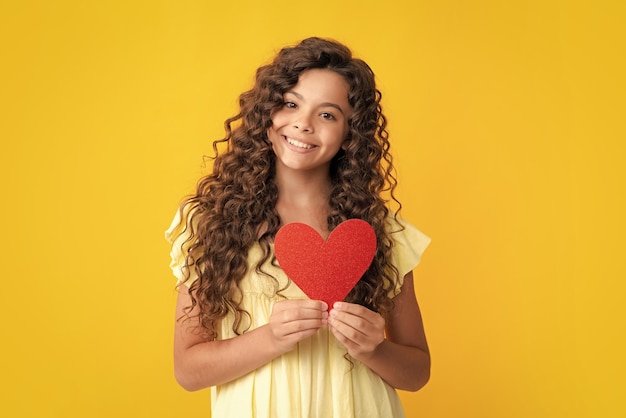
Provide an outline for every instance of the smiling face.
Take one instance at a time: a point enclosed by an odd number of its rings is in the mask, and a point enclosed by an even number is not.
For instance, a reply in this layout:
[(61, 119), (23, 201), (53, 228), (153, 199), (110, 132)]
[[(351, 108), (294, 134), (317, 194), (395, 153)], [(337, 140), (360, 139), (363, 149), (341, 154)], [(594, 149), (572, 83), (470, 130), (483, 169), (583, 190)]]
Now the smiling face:
[(277, 159), (277, 169), (308, 170), (329, 170), (331, 160), (340, 149), (348, 133), (348, 122), (352, 109), (348, 101), (348, 85), (342, 76), (330, 70), (322, 69), (313, 69), (303, 72), (300, 76), (297, 84), (283, 95), (284, 105), (272, 114), (272, 125), (268, 130), (268, 136)]

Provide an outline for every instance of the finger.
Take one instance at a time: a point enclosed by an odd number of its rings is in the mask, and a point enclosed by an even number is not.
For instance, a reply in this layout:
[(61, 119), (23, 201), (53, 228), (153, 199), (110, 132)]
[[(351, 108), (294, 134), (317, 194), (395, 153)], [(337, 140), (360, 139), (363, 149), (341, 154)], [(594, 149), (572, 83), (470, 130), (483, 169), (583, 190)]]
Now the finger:
[(344, 332), (350, 332), (349, 328), (361, 333), (368, 334), (377, 328), (366, 318), (352, 314), (353, 313), (344, 312), (333, 309), (329, 315), (329, 323), (334, 326), (339, 326)]
[(273, 313), (273, 318), (274, 322), (284, 324), (296, 323), (307, 320), (312, 320), (321, 321), (322, 324), (325, 324), (328, 318), (328, 312), (324, 311), (317, 310), (311, 309), (289, 309), (291, 310), (278, 311)]
[(315, 331), (325, 325), (325, 322), (320, 319), (309, 319), (305, 320), (295, 321), (285, 324), (283, 328), (284, 332), (284, 335), (289, 335), (307, 331), (311, 330)]
[(333, 305), (333, 310), (335, 310), (360, 317), (364, 317), (365, 318), (374, 316), (379, 314), (361, 305), (352, 303), (344, 302), (335, 302)]
[(358, 355), (361, 350), (361, 346), (357, 342), (353, 341), (340, 330), (341, 326), (335, 327), (329, 324), (329, 328), (331, 332), (340, 344), (341, 344), (347, 349), (348, 353), (352, 356)]
[(345, 346), (346, 348), (350, 349), (353, 344), (346, 336), (341, 333), (341, 331), (334, 326), (330, 324), (329, 323), (329, 328), (331, 332), (339, 342)]
[(367, 327), (371, 327), (375, 328), (384, 327), (384, 320), (381, 315), (371, 310), (360, 305), (343, 302), (337, 302), (333, 305), (333, 309), (330, 312), (331, 315), (349, 324), (355, 328), (360, 329)]
[(367, 336), (360, 329), (353, 326), (350, 321), (346, 321), (339, 317), (341, 314), (334, 313), (334, 316), (331, 310), (331, 315), (329, 316), (328, 323), (331, 328), (335, 334), (338, 334), (342, 337), (341, 340), (348, 340), (356, 344)]
[(289, 300), (283, 300), (275, 303), (273, 310), (281, 310), (281, 311), (293, 309), (301, 309), (305, 310), (308, 309), (316, 311), (328, 311), (328, 306), (325, 302), (317, 300), (303, 299), (293, 299)]
[(285, 340), (290, 342), (290, 344), (295, 344), (303, 340), (312, 336), (317, 332), (319, 328), (314, 328), (316, 329), (309, 329), (290, 334), (284, 337)]

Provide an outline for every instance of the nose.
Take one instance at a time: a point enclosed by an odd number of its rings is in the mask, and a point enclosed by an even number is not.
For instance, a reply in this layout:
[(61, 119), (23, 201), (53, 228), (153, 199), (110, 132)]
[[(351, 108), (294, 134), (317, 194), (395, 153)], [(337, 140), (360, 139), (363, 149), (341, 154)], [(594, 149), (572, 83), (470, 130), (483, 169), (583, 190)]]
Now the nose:
[(311, 122), (311, 116), (304, 112), (300, 112), (296, 117), (293, 122), (293, 127), (301, 131), (309, 133), (313, 132), (313, 126)]

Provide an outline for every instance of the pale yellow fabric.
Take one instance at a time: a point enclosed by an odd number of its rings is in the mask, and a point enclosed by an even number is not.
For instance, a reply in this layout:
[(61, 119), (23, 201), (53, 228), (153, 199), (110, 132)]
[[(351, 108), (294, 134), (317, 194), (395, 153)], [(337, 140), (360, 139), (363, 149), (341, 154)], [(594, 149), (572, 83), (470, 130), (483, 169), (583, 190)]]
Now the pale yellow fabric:
[[(330, 418), (405, 417), (397, 392), (368, 368), (352, 358), (353, 367), (344, 357), (346, 350), (326, 328), (322, 328), (312, 337), (299, 343), (294, 350), (277, 358), (260, 368), (234, 381), (211, 388), (212, 416), (216, 418)], [(282, 298), (274, 294), (275, 284), (271, 279), (258, 274), (252, 268), (242, 281), (243, 299), (243, 308), (251, 314), (251, 330), (267, 323), (274, 303)], [(395, 241), (393, 260), (402, 278), (418, 264), (422, 253), (431, 240), (411, 225), (402, 221), (406, 229), (392, 234)], [(178, 215), (166, 233), (166, 239), (173, 241), (171, 267), (179, 282), (183, 276), (185, 246), (180, 250), (186, 234), (181, 234), (181, 223)], [(218, 339), (228, 339), (236, 336), (232, 330), (232, 317), (227, 317), (221, 323), (218, 330)], [(274, 267), (268, 261), (263, 269), (279, 280), (281, 288), (289, 281), (280, 268)], [(292, 282), (281, 294), (291, 299), (308, 297)], [(255, 265), (261, 256), (261, 248), (256, 244), (249, 251), (249, 265)], [(401, 283), (394, 289), (390, 289), (390, 295), (396, 295), (400, 290)], [(391, 231), (401, 229), (392, 220)]]

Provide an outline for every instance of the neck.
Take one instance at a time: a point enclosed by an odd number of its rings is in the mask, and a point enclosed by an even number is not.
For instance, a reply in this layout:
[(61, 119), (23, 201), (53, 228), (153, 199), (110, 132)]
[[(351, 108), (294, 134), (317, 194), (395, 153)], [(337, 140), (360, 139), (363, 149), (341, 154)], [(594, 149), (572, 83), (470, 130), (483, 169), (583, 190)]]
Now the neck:
[(328, 170), (318, 170), (311, 172), (304, 172), (297, 170), (290, 170), (281, 166), (276, 166), (276, 182), (279, 193), (276, 207), (283, 224), (294, 222), (304, 223), (316, 229), (323, 237), (328, 234), (327, 219), (329, 208), (329, 200), (331, 188), (331, 183)]
[(323, 201), (327, 204), (330, 195), (331, 185), (330, 175), (327, 168), (306, 171), (298, 170), (292, 170), (277, 163), (276, 170), (276, 182), (279, 192), (279, 200), (285, 200), (295, 203), (300, 202), (307, 204)]

